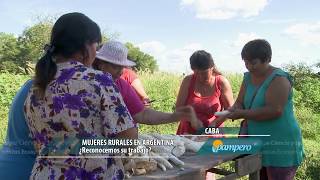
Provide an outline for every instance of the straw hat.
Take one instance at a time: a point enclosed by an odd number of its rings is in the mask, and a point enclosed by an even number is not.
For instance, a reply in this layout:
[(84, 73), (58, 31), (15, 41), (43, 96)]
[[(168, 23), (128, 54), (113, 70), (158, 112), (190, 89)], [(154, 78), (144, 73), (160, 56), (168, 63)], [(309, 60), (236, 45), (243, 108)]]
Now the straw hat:
[(114, 41), (109, 41), (101, 47), (97, 52), (96, 54), (96, 58), (100, 59), (100, 60), (108, 62), (114, 64), (124, 66), (135, 66), (136, 64), (136, 63), (132, 61), (127, 59), (128, 51), (128, 50), (125, 45), (120, 42)]

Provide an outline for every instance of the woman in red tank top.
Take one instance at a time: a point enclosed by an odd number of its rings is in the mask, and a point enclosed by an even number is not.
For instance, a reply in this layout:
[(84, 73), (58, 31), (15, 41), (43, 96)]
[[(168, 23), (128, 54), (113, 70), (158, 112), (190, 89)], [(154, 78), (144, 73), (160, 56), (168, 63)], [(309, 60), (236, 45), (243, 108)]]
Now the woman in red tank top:
[[(176, 107), (179, 107), (185, 105), (190, 105), (194, 107), (197, 117), (202, 122), (204, 127), (210, 126), (211, 124), (219, 118), (215, 116), (214, 113), (221, 110), (229, 108), (233, 103), (233, 97), (232, 90), (230, 84), (226, 78), (217, 70), (213, 61), (211, 54), (205, 51), (201, 50), (193, 53), (190, 58), (190, 62), (191, 68), (194, 73), (184, 78), (180, 87), (179, 93), (177, 98)], [(177, 134), (192, 134), (196, 133), (196, 130), (192, 128), (189, 122), (182, 120), (179, 125), (177, 132)], [(222, 124), (218, 126), (222, 126)]]

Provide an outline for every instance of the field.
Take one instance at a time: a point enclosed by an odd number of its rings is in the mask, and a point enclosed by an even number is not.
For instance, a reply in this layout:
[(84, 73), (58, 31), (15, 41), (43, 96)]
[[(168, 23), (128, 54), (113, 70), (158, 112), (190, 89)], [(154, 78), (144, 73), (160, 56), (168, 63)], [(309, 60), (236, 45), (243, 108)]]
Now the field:
[[(295, 106), (296, 104), (295, 112), (301, 128), (302, 128), (305, 151), (307, 156), (304, 162), (298, 171), (296, 179), (302, 180), (309, 180), (320, 179), (320, 136), (317, 132), (320, 128), (320, 116), (319, 111), (316, 111), (306, 106), (301, 106), (300, 100), (303, 99), (300, 92), (294, 91), (297, 96), (295, 99)], [(144, 84), (146, 90), (151, 99), (154, 100), (152, 107), (157, 110), (168, 112), (172, 112), (181, 81), (183, 77), (178, 75), (157, 72), (152, 74), (147, 72), (140, 72), (140, 77)], [(7, 118), (8, 110), (15, 93), (19, 88), (29, 77), (24, 75), (15, 75), (7, 73), (0, 73), (0, 145), (2, 145), (5, 139), (7, 126)], [(174, 134), (177, 128), (177, 123), (170, 124), (154, 126), (141, 125), (139, 130), (141, 133), (148, 132), (158, 132), (166, 134)], [(232, 85), (233, 91), (236, 98), (243, 75), (237, 74), (226, 75)], [(226, 126), (239, 126), (238, 122), (230, 123), (228, 122)]]

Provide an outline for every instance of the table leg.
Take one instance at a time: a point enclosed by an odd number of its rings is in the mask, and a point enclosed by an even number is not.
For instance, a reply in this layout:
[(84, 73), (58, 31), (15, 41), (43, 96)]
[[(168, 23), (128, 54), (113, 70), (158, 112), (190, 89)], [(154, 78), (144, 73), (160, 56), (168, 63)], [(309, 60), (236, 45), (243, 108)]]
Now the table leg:
[(259, 170), (255, 172), (249, 174), (249, 180), (260, 180), (260, 171)]

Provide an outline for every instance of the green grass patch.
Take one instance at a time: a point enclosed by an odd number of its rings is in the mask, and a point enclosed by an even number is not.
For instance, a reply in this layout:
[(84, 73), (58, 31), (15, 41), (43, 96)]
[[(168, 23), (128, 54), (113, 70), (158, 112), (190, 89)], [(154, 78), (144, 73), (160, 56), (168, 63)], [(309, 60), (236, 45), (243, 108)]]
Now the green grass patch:
[[(297, 174), (296, 179), (301, 180), (308, 180), (319, 179), (320, 175), (320, 134), (317, 132), (320, 128), (320, 114), (315, 113), (314, 109), (312, 109), (303, 106), (296, 103), (295, 114), (302, 130), (304, 147), (306, 154), (306, 158), (302, 165), (299, 168)], [(172, 112), (174, 109), (176, 99), (183, 76), (161, 72), (157, 72), (152, 74), (148, 72), (139, 72), (140, 79), (141, 79), (148, 94), (152, 100), (156, 100), (151, 104), (153, 109), (165, 112)], [(19, 75), (15, 75), (7, 73), (0, 73), (0, 145), (3, 144), (6, 135), (8, 111), (12, 100), (16, 92), (19, 88), (30, 76)], [(178, 126), (178, 122), (169, 124), (153, 126), (140, 124), (139, 129), (139, 133), (148, 133), (155, 132), (165, 134), (175, 134)], [(242, 81), (242, 74), (225, 74), (232, 86), (234, 97), (236, 97)], [(225, 124), (226, 127), (239, 127), (240, 121), (227, 121)], [(299, 91), (295, 91), (295, 102), (300, 102), (301, 100), (301, 96)], [(225, 163), (219, 167), (223, 167), (232, 170), (232, 163)]]

